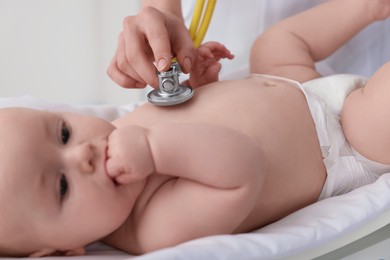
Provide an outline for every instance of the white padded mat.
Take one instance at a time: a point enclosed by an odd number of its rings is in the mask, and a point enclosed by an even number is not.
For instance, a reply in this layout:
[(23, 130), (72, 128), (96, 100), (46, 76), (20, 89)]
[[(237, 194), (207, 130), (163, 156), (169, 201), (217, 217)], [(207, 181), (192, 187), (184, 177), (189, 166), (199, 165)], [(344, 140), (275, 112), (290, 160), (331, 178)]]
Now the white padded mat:
[[(324, 253), (330, 248), (325, 246), (328, 242), (338, 240), (347, 237), (351, 240), (357, 238), (355, 234), (364, 235), (371, 230), (384, 226), (387, 222), (383, 216), (390, 213), (390, 174), (385, 174), (376, 182), (339, 197), (334, 197), (314, 204), (296, 212), (279, 221), (248, 234), (214, 236), (195, 240), (173, 247), (140, 256), (132, 256), (98, 243), (88, 246), (88, 256), (71, 257), (76, 260), (99, 259), (140, 259), (144, 260), (181, 259), (277, 259), (289, 257), (305, 252), (314, 252), (311, 256), (315, 256), (317, 251)], [(228, 78), (239, 76), (248, 69), (245, 65), (249, 56), (250, 45), (255, 37), (264, 29), (280, 19), (316, 4), (326, 0), (247, 0), (238, 2), (233, 0), (223, 0), (218, 2), (213, 20), (205, 40), (217, 40), (222, 42), (236, 54), (236, 59), (232, 62), (224, 64), (223, 74), (229, 74)], [(390, 36), (389, 31), (390, 21), (372, 25), (339, 50), (336, 54), (317, 65), (324, 75), (335, 73), (351, 73), (369, 76), (390, 57)], [(92, 114), (110, 120), (134, 109), (139, 104), (130, 104), (124, 107), (102, 106), (71, 106), (64, 104), (56, 104), (26, 96), (14, 98), (0, 98), (0, 107), (19, 106), (55, 110), (62, 110)], [(183, 1), (185, 18), (190, 19), (191, 5), (195, 0)], [(65, 259), (62, 257), (47, 257), (48, 260)], [(367, 227), (367, 232), (356, 232), (363, 227)], [(220, 28), (229, 28), (229, 34), (226, 29)]]
[[(199, 239), (184, 243), (175, 247), (164, 249), (137, 257), (128, 255), (99, 243), (94, 244), (88, 247), (88, 255), (72, 258), (77, 260), (96, 259), (140, 259), (144, 260), (171, 259), (278, 259), (313, 250), (320, 248), (319, 252), (328, 252), (321, 248), (329, 242), (348, 236), (365, 226), (368, 233), (387, 224), (389, 220), (380, 216), (390, 213), (390, 174), (385, 174), (374, 183), (360, 188), (344, 195), (323, 200), (296, 212), (270, 225), (247, 234), (213, 236)], [(48, 102), (31, 97), (19, 97), (15, 98), (0, 98), (0, 107), (6, 107), (13, 106), (78, 112), (90, 114), (111, 120), (136, 108), (140, 104), (131, 104), (123, 107), (105, 106), (73, 106)], [(351, 75), (334, 75), (324, 79), (330, 84), (326, 93), (327, 97), (344, 95), (342, 89), (349, 89), (352, 85), (363, 82), (364, 78)], [(58, 257), (48, 257), (49, 260), (62, 259)], [(351, 241), (360, 237), (351, 237), (347, 242)]]

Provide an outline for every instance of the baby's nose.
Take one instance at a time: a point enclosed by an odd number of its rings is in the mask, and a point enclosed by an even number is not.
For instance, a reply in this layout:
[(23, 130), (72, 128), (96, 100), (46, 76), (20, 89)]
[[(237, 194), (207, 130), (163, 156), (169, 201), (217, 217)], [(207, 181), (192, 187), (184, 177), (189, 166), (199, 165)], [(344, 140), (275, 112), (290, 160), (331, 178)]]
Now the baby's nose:
[(75, 170), (78, 170), (83, 173), (93, 173), (94, 169), (94, 149), (92, 145), (92, 144), (85, 142), (86, 143), (79, 144), (71, 148), (69, 152), (68, 160), (68, 164), (69, 164), (71, 168), (75, 168)]

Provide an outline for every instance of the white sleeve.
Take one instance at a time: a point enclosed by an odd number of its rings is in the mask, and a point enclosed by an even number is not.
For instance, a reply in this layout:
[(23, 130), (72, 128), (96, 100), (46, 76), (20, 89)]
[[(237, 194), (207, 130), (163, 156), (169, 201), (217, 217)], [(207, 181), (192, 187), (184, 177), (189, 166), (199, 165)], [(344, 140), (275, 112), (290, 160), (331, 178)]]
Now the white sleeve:
[[(230, 73), (248, 65), (251, 46), (256, 37), (267, 28), (280, 20), (326, 1), (327, 0), (245, 0), (241, 1), (231, 0), (221, 0), (217, 2), (209, 28), (204, 41), (219, 41), (228, 47), (232, 52), (236, 56), (234, 60), (222, 60), (223, 67), (221, 73), (222, 77), (226, 74)], [(360, 33), (333, 55), (324, 61), (318, 64), (317, 69), (324, 75), (345, 73), (362, 75), (368, 77), (384, 63), (390, 59), (390, 50), (388, 47), (390, 43), (390, 34), (386, 33), (390, 30), (390, 20), (384, 22), (372, 24)], [(196, 0), (186, 0), (182, 1), (183, 9), (183, 15), (189, 27)]]

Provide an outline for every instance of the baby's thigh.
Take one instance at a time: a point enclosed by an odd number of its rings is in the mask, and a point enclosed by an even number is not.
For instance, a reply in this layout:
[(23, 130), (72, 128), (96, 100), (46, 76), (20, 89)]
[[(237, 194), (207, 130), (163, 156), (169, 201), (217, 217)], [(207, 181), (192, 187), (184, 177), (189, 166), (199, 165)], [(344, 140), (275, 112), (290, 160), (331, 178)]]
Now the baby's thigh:
[(250, 72), (252, 73), (263, 74), (267, 74), (266, 68), (269, 67), (270, 57), (266, 54), (267, 50), (267, 47), (262, 36), (258, 36), (256, 40), (253, 43), (251, 47), (249, 62), (250, 68)]
[(349, 94), (344, 103), (341, 118), (343, 128), (346, 138), (353, 148), (366, 157), (378, 162), (386, 164), (390, 164), (390, 112), (390, 62), (388, 62), (379, 69), (368, 81), (364, 87), (355, 90)]

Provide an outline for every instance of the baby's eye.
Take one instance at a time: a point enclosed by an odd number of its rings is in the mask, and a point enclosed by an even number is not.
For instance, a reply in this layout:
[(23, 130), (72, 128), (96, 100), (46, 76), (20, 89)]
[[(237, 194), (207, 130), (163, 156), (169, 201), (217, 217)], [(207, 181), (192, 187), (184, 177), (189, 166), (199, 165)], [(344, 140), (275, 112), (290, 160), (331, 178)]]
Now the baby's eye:
[(67, 144), (68, 141), (70, 137), (70, 131), (66, 123), (65, 122), (62, 124), (61, 131), (61, 140), (64, 145)]
[(68, 191), (68, 182), (66, 176), (63, 174), (62, 173), (60, 180), (60, 184), (59, 184), (60, 186), (59, 191), (60, 199), (62, 200)]

